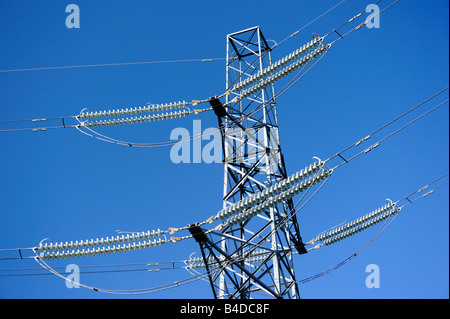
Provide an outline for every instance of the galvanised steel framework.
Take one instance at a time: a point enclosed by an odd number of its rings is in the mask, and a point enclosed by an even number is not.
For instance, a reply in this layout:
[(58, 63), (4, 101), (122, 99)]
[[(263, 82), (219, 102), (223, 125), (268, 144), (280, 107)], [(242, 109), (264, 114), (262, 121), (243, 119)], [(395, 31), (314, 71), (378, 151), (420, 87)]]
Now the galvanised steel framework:
[[(251, 95), (243, 98), (240, 90), (234, 88), (236, 84), (261, 71), (271, 63), (271, 49), (258, 26), (227, 35), (226, 94), (224, 105), (218, 98), (212, 98), (210, 102), (218, 117), (222, 135), (223, 159), (224, 167), (223, 208), (265, 189), (287, 177), (285, 165), (280, 147), (274, 85), (270, 85)], [(199, 226), (192, 225), (191, 232), (199, 243), (207, 269), (210, 274), (209, 278), (215, 298), (261, 298), (265, 296), (272, 298), (299, 298), (299, 293), (295, 278), (292, 256), (292, 252), (306, 253), (300, 234), (292, 200), (289, 199), (274, 207), (270, 208), (251, 219), (206, 234)]]

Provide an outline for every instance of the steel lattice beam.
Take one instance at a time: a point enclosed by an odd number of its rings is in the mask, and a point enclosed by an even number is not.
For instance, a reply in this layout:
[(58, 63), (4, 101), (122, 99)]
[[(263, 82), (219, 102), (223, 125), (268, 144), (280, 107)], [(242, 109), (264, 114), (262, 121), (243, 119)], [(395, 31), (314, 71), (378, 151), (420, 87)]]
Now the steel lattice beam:
[[(266, 188), (287, 177), (285, 165), (279, 141), (274, 86), (270, 85), (250, 96), (240, 99), (240, 91), (233, 91), (233, 86), (267, 67), (271, 62), (271, 49), (258, 26), (227, 35), (226, 89), (229, 93), (224, 104), (216, 97), (210, 99), (210, 103), (218, 119), (221, 130), (224, 168), (223, 208)], [(299, 294), (293, 264), (292, 253), (295, 248), (299, 253), (305, 253), (296, 218), (292, 215), (294, 208), (293, 201), (289, 199), (250, 220), (206, 234), (199, 228), (192, 228), (199, 234), (196, 238), (200, 245), (215, 298), (251, 298), (255, 293), (257, 297), (264, 295), (270, 298), (298, 298)], [(251, 263), (247, 257), (258, 248), (268, 251), (266, 257), (256, 263)]]

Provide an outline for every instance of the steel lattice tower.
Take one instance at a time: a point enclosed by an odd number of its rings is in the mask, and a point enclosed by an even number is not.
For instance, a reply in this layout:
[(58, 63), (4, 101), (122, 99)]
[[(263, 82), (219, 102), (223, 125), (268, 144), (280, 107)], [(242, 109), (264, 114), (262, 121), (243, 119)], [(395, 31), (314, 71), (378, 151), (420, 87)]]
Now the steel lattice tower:
[[(270, 85), (250, 96), (241, 99), (241, 92), (232, 89), (235, 84), (261, 71), (271, 63), (271, 49), (258, 26), (227, 35), (226, 89), (228, 93), (224, 104), (217, 98), (211, 98), (210, 102), (219, 120), (222, 137), (224, 172), (223, 199), (223, 208), (265, 189), (287, 177), (285, 165), (279, 141), (278, 125), (274, 86)], [(215, 298), (248, 298), (252, 297), (287, 298), (299, 298), (299, 293), (295, 278), (292, 255), (293, 252), (306, 253), (300, 234), (296, 217), (292, 215), (294, 208), (293, 201), (289, 199), (249, 220), (206, 234), (202, 228), (192, 224), (190, 230), (200, 245)]]

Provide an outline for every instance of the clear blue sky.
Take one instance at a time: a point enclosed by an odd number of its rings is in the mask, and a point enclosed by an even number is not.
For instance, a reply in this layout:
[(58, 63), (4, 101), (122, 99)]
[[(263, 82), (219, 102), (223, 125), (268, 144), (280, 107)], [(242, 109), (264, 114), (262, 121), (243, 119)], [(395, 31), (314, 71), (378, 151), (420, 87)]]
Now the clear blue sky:
[[(45, 132), (0, 132), (0, 249), (36, 246), (45, 237), (55, 242), (114, 236), (116, 230), (135, 231), (182, 226), (204, 220), (221, 209), (223, 170), (221, 163), (174, 164), (170, 159), (170, 148), (142, 149), (113, 145), (90, 138), (73, 129), (58, 129)], [(0, 5), (0, 70), (77, 65), (225, 57), (226, 34), (259, 25), (266, 38), (279, 42), (339, 2), (333, 1), (73, 1), (23, 1), (1, 0)], [(311, 163), (313, 155), (326, 159), (448, 85), (448, 0), (402, 0), (380, 15), (380, 29), (363, 28), (336, 43), (316, 67), (278, 100), (280, 135), (288, 173), (293, 173)], [(218, 61), (79, 68), (0, 73), (0, 121), (76, 115), (84, 108), (99, 110), (141, 106), (148, 102), (159, 103), (207, 98), (224, 92), (225, 84), (225, 60)], [(449, 226), (448, 185), (407, 207), (383, 234), (358, 257), (332, 273), (299, 286), (302, 298), (449, 298)], [(448, 171), (448, 104), (388, 140), (375, 150), (341, 167), (299, 215), (300, 228), (305, 242), (341, 221), (354, 219), (385, 204), (385, 198), (400, 199)], [(125, 297), (66, 287), (64, 280), (53, 276), (1, 276), (34, 271), (7, 271), (3, 269), (40, 267), (31, 260), (0, 260), (0, 297), (5, 298), (112, 298)], [(52, 266), (138, 263), (185, 260), (200, 248), (191, 240), (159, 248), (110, 256), (49, 262)], [(163, 270), (154, 273), (136, 272), (81, 274), (81, 283), (111, 289), (142, 289), (170, 283), (191, 276), (184, 270)], [(372, 229), (339, 243), (295, 258), (296, 277), (300, 280), (321, 272), (337, 264), (358, 250), (377, 230)], [(133, 127), (118, 127), (100, 131), (116, 138), (142, 142), (168, 141), (172, 128), (183, 127), (192, 132), (193, 119), (202, 119), (202, 129), (217, 126), (214, 113), (204, 113), (199, 116)], [(347, 0), (343, 4), (273, 50), (273, 59), (280, 58), (311, 39), (310, 33), (325, 34), (363, 9), (370, 1)], [(133, 298), (212, 298), (208, 282), (198, 281), (191, 284)], [(72, 2), (80, 7), (80, 29), (67, 29), (65, 8)], [(365, 267), (374, 263), (380, 268), (380, 288), (367, 289)], [(417, 110), (392, 129), (397, 128), (448, 98), (448, 91), (425, 108)], [(0, 257), (17, 256), (2, 251)], [(380, 4), (381, 9), (391, 2), (384, 0)]]

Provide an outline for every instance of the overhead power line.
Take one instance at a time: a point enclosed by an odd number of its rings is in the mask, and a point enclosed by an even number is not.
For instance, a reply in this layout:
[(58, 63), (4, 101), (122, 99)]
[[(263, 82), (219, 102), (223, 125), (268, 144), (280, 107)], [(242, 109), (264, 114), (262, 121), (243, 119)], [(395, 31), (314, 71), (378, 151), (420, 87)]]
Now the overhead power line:
[(299, 32), (318, 20), (333, 10), (338, 7), (346, 1), (347, 0), (343, 0), (326, 11), (321, 14), (317, 17), (306, 24), (299, 29), (294, 32), (273, 46), (272, 49), (278, 46), (287, 40), (296, 36)]
[[(195, 59), (183, 59), (165, 60), (149, 61), (131, 62), (109, 63), (94, 64), (74, 65), (63, 66), (45, 67), (22, 68), (12, 69), (8, 69), (0, 70), (0, 73), (22, 72), (29, 71), (49, 70), (68, 69), (85, 68), (100, 67), (123, 66), (137, 65), (156, 64), (178, 63), (195, 62), (207, 62), (222, 61), (227, 58), (197, 58)], [(324, 12), (314, 19), (309, 22), (289, 36), (284, 39), (276, 44), (273, 48), (279, 45), (288, 39), (293, 37), (299, 33), (303, 29), (315, 22), (339, 6), (347, 0), (343, 0)]]
[[(92, 128), (143, 123), (167, 119), (183, 117), (192, 114), (197, 114), (209, 109), (187, 111), (179, 111), (156, 115), (127, 118), (104, 120), (95, 120), (89, 123), (89, 120), (97, 117), (105, 117), (123, 115), (127, 115), (146, 112), (141, 110), (147, 107), (140, 107), (129, 110), (136, 110), (136, 113), (130, 113), (125, 110), (89, 112), (82, 112), (77, 116), (66, 116), (55, 118), (46, 118), (27, 120), (18, 120), (0, 121), (0, 124), (19, 122), (39, 122), (50, 120), (58, 119), (62, 120), (62, 125), (55, 126), (2, 129), (0, 132), (30, 131), (39, 132), (45, 131), (49, 129), (66, 128), (76, 128), (86, 135), (115, 144), (142, 147), (146, 144), (150, 147), (157, 147), (159, 143), (164, 146), (165, 142), (157, 143), (136, 143), (126, 142), (110, 138), (93, 131)], [(331, 46), (336, 40), (329, 44), (324, 43), (325, 38), (345, 25), (360, 17), (363, 11), (331, 31), (322, 37), (317, 36), (311, 41), (289, 54), (268, 66), (263, 70), (248, 78), (240, 82), (241, 75), (231, 90), (224, 93), (219, 96), (220, 97), (238, 92), (235, 98), (231, 102), (237, 102), (270, 85), (296, 70), (297, 69), (305, 66), (314, 59), (321, 56), (317, 62), (321, 60), (323, 54), (327, 52)], [(179, 62), (220, 60), (217, 58), (213, 59), (200, 59), (138, 62), (134, 63), (103, 64), (59, 67), (43, 68), (35, 68), (42, 69), (83, 67), (153, 63), (160, 63)], [(163, 105), (172, 107), (179, 105), (186, 107), (190, 105), (194, 106), (198, 104), (207, 102), (210, 99), (204, 99), (200, 100), (194, 100), (189, 103), (183, 102), (164, 104)], [(302, 29), (335, 8), (342, 4), (345, 0), (339, 3), (309, 23), (286, 38), (278, 44), (297, 34)], [(275, 98), (282, 94), (300, 79), (297, 75)], [(74, 118), (78, 120), (80, 124), (70, 124), (66, 125), (65, 120)], [(364, 22), (348, 32), (345, 35), (363, 26), (367, 22)], [(400, 0), (396, 0), (388, 6), (379, 12), (380, 13), (387, 9)], [(162, 108), (159, 105), (151, 105), (152, 109)], [(3, 70), (6, 72), (19, 71), (17, 70)], [(86, 128), (90, 133), (81, 130)], [(166, 145), (174, 145), (171, 141)], [(34, 70), (32, 69), (21, 69), (24, 70)], [(255, 59), (253, 63), (259, 60)], [(383, 0), (379, 0), (376, 4)]]
[(324, 161), (327, 162), (337, 157), (339, 157), (345, 162), (340, 165), (342, 165), (359, 156), (367, 153), (371, 150), (378, 146), (380, 143), (396, 134), (427, 115), (439, 108), (448, 103), (449, 99), (445, 100), (429, 110), (423, 113), (422, 114), (393, 132), (387, 135), (369, 147), (347, 159), (344, 157), (344, 153), (353, 148), (363, 144), (365, 142), (371, 138), (376, 134), (384, 130), (415, 110), (424, 105), (445, 92), (449, 89), (448, 85), (447, 87), (439, 91), (398, 116), (369, 133), (369, 134), (350, 145), (338, 152)]
[[(152, 273), (164, 270), (177, 270), (186, 269), (186, 260), (181, 261), (174, 261), (152, 262), (131, 263), (84, 265), (77, 265), (82, 274), (104, 274), (130, 272), (143, 272)], [(47, 271), (41, 267), (30, 267), (26, 268), (22, 267), (23, 268), (0, 268), (0, 277), (29, 276), (52, 275), (52, 273)], [(66, 269), (65, 265), (58, 267), (53, 267), (54, 270)]]
[[(313, 244), (316, 242), (322, 242), (311, 249), (317, 249), (324, 245), (327, 246), (334, 244), (342, 240), (350, 237), (379, 223), (380, 222), (395, 216), (405, 207), (420, 199), (424, 198), (433, 193), (437, 189), (448, 183), (448, 180), (441, 183), (425, 193), (424, 191), (430, 188), (431, 186), (449, 175), (448, 172), (440, 177), (428, 183), (420, 188), (416, 191), (394, 202), (388, 199), (387, 200), (388, 203), (381, 207), (350, 222), (347, 222), (325, 232), (320, 233), (313, 239), (306, 244)], [(408, 200), (406, 204), (399, 206), (399, 203)], [(408, 197), (414, 196), (416, 197), (412, 200)]]
[[(335, 40), (330, 43), (330, 45), (331, 45), (342, 39), (348, 35), (349, 34), (355, 31), (360, 29), (368, 23), (368, 19), (363, 22), (352, 28), (348, 31), (342, 34), (338, 32), (338, 30), (347, 24), (352, 22), (356, 19), (361, 17), (362, 13), (366, 11), (364, 10), (344, 23), (338, 27), (334, 29), (324, 36), (324, 38), (325, 38), (334, 33), (335, 33), (339, 36)], [(378, 17), (381, 13), (390, 8), (395, 4), (399, 2), (401, 0), (395, 0), (387, 6), (379, 11), (377, 14), (373, 15), (373, 17)], [(380, 0), (376, 2), (376, 3), (369, 6), (365, 9), (369, 9), (383, 0)]]
[[(350, 236), (341, 235), (344, 228), (356, 227), (359, 231), (370, 227), (360, 227), (361, 223), (364, 223), (365, 219), (381, 216), (387, 212), (394, 212), (382, 220), (390, 218), (372, 237), (369, 241), (356, 252), (343, 261), (332, 267), (315, 275), (309, 277), (298, 281), (299, 285), (321, 277), (341, 267), (356, 257), (361, 252), (369, 246), (393, 221), (402, 207), (398, 207), (395, 205), (403, 200), (408, 196), (406, 196), (394, 203), (390, 202), (381, 208), (354, 221), (319, 235), (307, 244), (314, 244), (315, 241), (322, 241), (328, 238), (333, 238), (329, 244), (333, 243)], [(160, 286), (150, 288), (134, 290), (119, 290), (103, 289), (81, 284), (85, 288), (106, 293), (121, 294), (137, 294), (152, 293), (177, 287), (205, 278), (212, 273), (217, 273), (220, 269), (212, 268), (213, 269), (196, 275), (183, 280)], [(172, 262), (145, 263), (80, 266), (81, 267), (105, 267), (139, 265), (147, 265), (167, 263), (185, 263), (187, 267), (182, 267), (178, 266), (166, 267), (166, 269), (186, 269), (184, 268), (194, 269), (205, 268), (204, 264), (199, 258), (189, 259), (189, 260)], [(247, 259), (253, 263), (258, 263), (267, 253), (260, 251), (246, 257), (236, 258), (234, 262), (241, 262)], [(55, 270), (59, 267), (52, 268), (41, 260), (37, 259), (38, 263), (51, 274), (56, 275), (66, 280), (76, 283)], [(150, 269), (126, 269), (122, 270), (103, 270), (83, 272), (84, 273), (105, 273), (135, 271), (147, 271)], [(409, 195), (419, 193), (428, 188), (448, 175), (447, 173), (422, 187)], [(416, 200), (426, 197), (440, 187), (448, 183), (447, 180), (431, 190), (417, 198)], [(41, 273), (37, 274), (21, 273), (19, 274), (8, 274), (0, 276), (23, 276), (44, 275)], [(40, 268), (19, 269), (8, 269), (10, 271), (23, 270), (35, 270)], [(318, 249), (323, 245), (319, 245), (310, 249)], [(4, 271), (9, 271), (7, 269), (1, 269)], [(415, 203), (414, 199), (410, 204)]]
[(176, 63), (197, 62), (205, 62), (220, 61), (226, 58), (199, 58), (197, 59), (186, 59), (170, 60), (150, 61), (134, 62), (112, 63), (95, 64), (75, 65), (64, 66), (46, 67), (24, 68), (16, 69), (12, 69), (0, 70), (0, 73), (23, 72), (27, 71), (50, 70), (64, 69), (85, 68), (100, 67), (123, 66), (135, 65), (158, 64)]
[[(450, 174), (447, 173), (421, 187), (416, 191), (394, 202), (388, 199), (387, 200), (387, 204), (350, 222), (343, 223), (324, 232), (319, 233), (316, 237), (305, 244), (308, 245), (312, 245), (318, 242), (322, 243), (308, 249), (308, 251), (320, 248), (323, 245), (328, 246), (350, 237), (377, 224), (390, 218), (394, 220), (399, 212), (405, 207), (412, 204), (416, 201), (424, 198), (434, 193), (435, 191), (450, 182), (447, 180), (442, 182), (442, 180)], [(265, 250), (254, 254), (249, 254), (248, 258), (253, 260), (253, 262), (257, 262), (259, 258), (254, 258), (252, 257), (267, 255), (269, 251)], [(200, 259), (191, 261), (193, 267), (198, 268), (204, 268), (205, 266), (203, 262)], [(400, 203), (404, 202), (407, 198), (408, 202), (400, 206)], [(376, 235), (377, 238), (381, 232), (379, 230)], [(380, 229), (386, 229), (385, 224)], [(414, 195), (416, 197), (411, 199), (408, 198)], [(373, 237), (371, 241), (375, 240)]]
[[(412, 193), (395, 202), (388, 200), (387, 204), (350, 222), (346, 222), (321, 233), (305, 244), (299, 240), (305, 252), (300, 251), (298, 243), (293, 247), (273, 239), (289, 228), (296, 216), (326, 183), (334, 171), (355, 158), (376, 148), (383, 142), (447, 103), (448, 99), (430, 109), (351, 157), (345, 156), (344, 152), (358, 146), (447, 90), (447, 87), (378, 128), (368, 135), (324, 161), (314, 156), (314, 163), (289, 176), (285, 174), (279, 179), (275, 179), (272, 185), (253, 189), (233, 202), (224, 196), (224, 208), (201, 223), (143, 232), (129, 232), (112, 237), (76, 241), (52, 243), (47, 239), (41, 241), (35, 248), (0, 249), (0, 253), (16, 251), (20, 256), (0, 259), (34, 259), (42, 268), (63, 279), (76, 283), (48, 265), (47, 260), (97, 256), (151, 248), (188, 239), (194, 239), (201, 244), (202, 258), (190, 258), (184, 261), (184, 267), (173, 265), (172, 269), (196, 270), (206, 268), (205, 272), (165, 285), (145, 289), (125, 290), (104, 289), (78, 283), (82, 287), (106, 293), (131, 295), (154, 292), (172, 288), (198, 280), (209, 279), (213, 289), (219, 289), (223, 295), (233, 297), (242, 292), (253, 274), (248, 272), (242, 265), (252, 266), (258, 263), (270, 270), (267, 262), (284, 254), (295, 255), (337, 243), (384, 221), (383, 227), (360, 250), (336, 266), (316, 275), (300, 281), (293, 280), (292, 284), (303, 283), (324, 275), (344, 265), (364, 249), (389, 226), (403, 208), (431, 194), (449, 181), (441, 182), (448, 174), (443, 175)], [(275, 100), (295, 83), (320, 61), (334, 43), (365, 25), (366, 21), (344, 33), (339, 32), (340, 28), (361, 17), (360, 13), (322, 37), (317, 35), (309, 42), (284, 57), (264, 68), (261, 63), (259, 71), (253, 66), (257, 59), (228, 86), (228, 90), (214, 99), (226, 97), (227, 101), (224, 106), (230, 108), (246, 99), (259, 104), (254, 110), (223, 126), (211, 99), (194, 100), (164, 104), (148, 104), (141, 107), (95, 111), (84, 109), (76, 116), (21, 120), (0, 121), (0, 124), (27, 122), (37, 123), (53, 120), (61, 121), (63, 125), (32, 128), (15, 128), (0, 131), (5, 132), (26, 130), (39, 131), (55, 128), (75, 128), (87, 135), (115, 144), (144, 147), (160, 147), (170, 145), (174, 142), (150, 143), (131, 143), (113, 139), (97, 133), (92, 129), (112, 126), (138, 124), (177, 118), (212, 110), (218, 115), (220, 124), (219, 129), (241, 126), (240, 122), (252, 117), (265, 106), (268, 113), (275, 107)], [(233, 293), (214, 283), (224, 270), (238, 264), (244, 284)], [(240, 243), (232, 249), (219, 255), (223, 261), (210, 250), (207, 258), (201, 237), (206, 238), (203, 243), (208, 243), (206, 236), (217, 235)], [(248, 231), (252, 235), (244, 238), (234, 237), (233, 232), (223, 232), (239, 224), (243, 232), (247, 223), (256, 216), (270, 221), (255, 232)], [(260, 95), (276, 82), (294, 71), (299, 72), (277, 95), (273, 94), (269, 100), (260, 102)], [(28, 69), (28, 70), (156, 63), (183, 62), (179, 60), (78, 66)], [(272, 287), (259, 282), (253, 292), (259, 289), (269, 293), (274, 288), (281, 277), (277, 277)], [(135, 271), (149, 271), (149, 269), (98, 270), (91, 273)], [(190, 111), (189, 107), (210, 101), (212, 107)], [(286, 210), (275, 220), (267, 212), (273, 213), (282, 204)], [(340, 158), (343, 162), (330, 169), (327, 164), (332, 158)], [(324, 41), (330, 34), (336, 34), (340, 37), (328, 44)], [(199, 226), (220, 223), (205, 231)], [(178, 237), (172, 235), (184, 231), (189, 231), (189, 235)], [(298, 194), (303, 194), (294, 206), (292, 198)], [(34, 256), (22, 256), (24, 250), (33, 252)], [(396, 0), (382, 10), (378, 14), (389, 8), (400, 0)], [(342, 4), (345, 0), (339, 3), (316, 19)], [(69, 119), (77, 121), (74, 125), (64, 122)], [(306, 72), (302, 73), (312, 61), (316, 61)], [(201, 234), (193, 232), (193, 225), (200, 230)], [(26, 71), (17, 69), (0, 71), (5, 72)], [(298, 34), (299, 29), (281, 42)], [(318, 241), (318, 245), (305, 249), (305, 245), (314, 245)], [(232, 269), (235, 275), (240, 271)], [(285, 267), (289, 272), (294, 268)], [(437, 182), (441, 183), (429, 190)], [(242, 186), (236, 182), (236, 187)], [(311, 196), (306, 197), (311, 190)]]
[[(221, 219), (225, 225), (229, 225), (249, 219), (279, 202), (290, 198), (314, 185), (330, 175), (333, 170), (374, 148), (372, 145), (330, 170), (328, 168), (322, 171), (326, 162), (338, 155), (334, 155), (325, 161), (319, 161), (293, 174), (285, 180), (282, 181), (265, 190), (232, 205), (221, 211), (215, 216), (204, 222), (210, 223), (217, 219)], [(153, 247), (170, 242), (175, 242), (180, 240), (180, 238), (162, 239), (159, 237), (167, 233), (171, 234), (185, 228), (174, 228), (167, 231), (150, 231), (137, 234), (117, 236), (113, 238), (99, 239), (95, 239), (77, 242), (49, 244), (40, 243), (39, 248), (43, 253), (42, 258), (58, 259), (61, 258), (100, 255)], [(415, 109), (446, 91), (447, 88), (435, 94), (374, 131), (363, 140), (367, 140), (372, 134), (379, 132)], [(395, 131), (389, 134), (373, 145), (378, 145), (383, 141), (404, 129), (449, 101), (446, 100)], [(319, 170), (320, 178), (312, 177), (306, 178), (312, 174), (316, 174)], [(151, 237), (160, 238), (153, 242), (146, 242)], [(360, 140), (351, 146), (357, 146), (363, 141)], [(338, 153), (339, 155), (350, 148), (348, 147)], [(184, 238), (191, 238), (190, 235)], [(68, 251), (75, 248), (76, 250)], [(110, 244), (114, 246), (109, 247)]]

